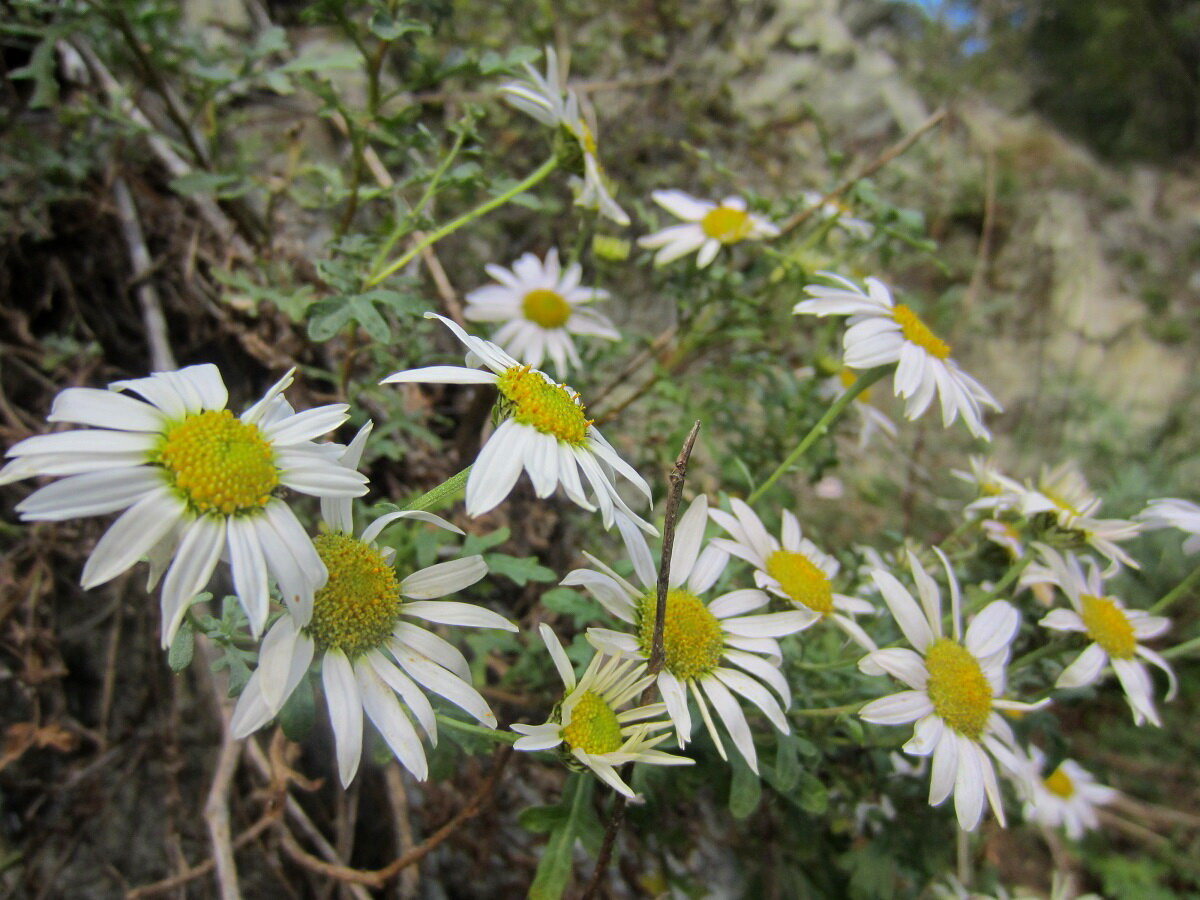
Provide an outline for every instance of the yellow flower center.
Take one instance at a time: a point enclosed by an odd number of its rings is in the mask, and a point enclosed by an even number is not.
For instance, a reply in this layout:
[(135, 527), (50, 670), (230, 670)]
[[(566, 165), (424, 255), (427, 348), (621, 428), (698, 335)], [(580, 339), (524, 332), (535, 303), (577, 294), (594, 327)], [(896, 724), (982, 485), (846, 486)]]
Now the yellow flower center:
[(930, 646), (926, 654), (925, 662), (929, 675), (927, 691), (936, 713), (952, 728), (972, 740), (978, 741), (982, 737), (992, 710), (992, 689), (975, 657), (962, 645), (944, 636)]
[(1044, 785), (1048, 791), (1064, 799), (1070, 799), (1075, 793), (1075, 785), (1060, 765), (1051, 775), (1042, 780)]
[(1128, 659), (1135, 655), (1136, 641), (1133, 628), (1124, 612), (1110, 599), (1081, 594), (1082, 617), (1088, 636), (1097, 643), (1113, 658)]
[(1039, 486), (1040, 492), (1053, 503), (1057, 506), (1059, 510), (1075, 517), (1080, 517), (1080, 512), (1078, 507), (1065, 497), (1061, 495), (1055, 490)]
[(317, 536), (312, 542), (328, 571), (328, 581), (315, 595), (311, 623), (306, 627), (320, 649), (337, 648), (352, 658), (382, 645), (395, 628), (402, 606), (399, 583), (394, 568), (385, 562), (378, 548), (345, 534), (329, 532)]
[[(598, 146), (595, 136), (586, 122), (580, 119), (576, 136), (583, 148), (585, 152), (593, 157), (598, 157)], [(599, 160), (596, 158), (597, 165), (599, 168)]]
[(707, 237), (715, 239), (724, 244), (732, 244), (742, 241), (751, 234), (753, 227), (749, 214), (742, 210), (725, 206), (718, 206), (706, 214), (700, 221), (701, 229)]
[(257, 425), (240, 422), (229, 410), (213, 410), (190, 415), (168, 429), (154, 459), (166, 468), (173, 485), (184, 497), (192, 509), (201, 514), (232, 514), (260, 509), (266, 505), (280, 480), (271, 445)]
[[(844, 389), (849, 390), (857, 383), (858, 377), (854, 371), (848, 368), (844, 367), (840, 371), (839, 376), (840, 382)], [(868, 403), (870, 399), (871, 389), (867, 388), (859, 393), (856, 399), (858, 402)]]
[(551, 383), (539, 372), (526, 365), (512, 367), (498, 377), (497, 386), (502, 396), (502, 413), (572, 446), (582, 446), (586, 441), (587, 430), (594, 420), (585, 419), (585, 410), (577, 393), (571, 393), (565, 385)]
[(947, 343), (936, 336), (914, 311), (904, 304), (898, 304), (893, 307), (892, 314), (894, 319), (901, 327), (904, 337), (910, 342), (917, 345), (936, 358), (944, 360), (950, 356), (951, 348)]
[(602, 697), (593, 691), (585, 691), (572, 710), (570, 724), (562, 728), (562, 737), (572, 749), (581, 749), (590, 754), (603, 754), (617, 751), (622, 745), (621, 729), (616, 714)]
[(781, 550), (773, 552), (767, 560), (767, 573), (779, 582), (782, 590), (794, 602), (824, 615), (832, 613), (834, 608), (832, 586), (826, 574), (802, 553)]
[[(668, 591), (663, 632), (664, 668), (680, 680), (700, 677), (714, 670), (720, 662), (724, 641), (720, 623), (697, 596), (682, 588)], [(638, 605), (638, 643), (642, 654), (649, 658), (652, 647), (657, 608), (656, 593), (650, 592), (641, 598)]]
[(532, 290), (525, 294), (522, 303), (522, 310), (526, 319), (544, 328), (560, 328), (569, 320), (572, 310), (570, 304), (556, 291), (540, 288)]

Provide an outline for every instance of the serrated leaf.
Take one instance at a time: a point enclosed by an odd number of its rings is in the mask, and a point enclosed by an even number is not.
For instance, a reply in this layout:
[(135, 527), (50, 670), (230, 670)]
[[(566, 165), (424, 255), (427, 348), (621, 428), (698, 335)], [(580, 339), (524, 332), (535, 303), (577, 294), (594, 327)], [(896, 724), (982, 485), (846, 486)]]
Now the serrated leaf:
[(315, 341), (326, 341), (338, 334), (353, 317), (352, 310), (343, 297), (325, 299), (313, 304), (309, 311), (308, 332), (309, 338)]
[(508, 540), (511, 533), (509, 527), (503, 527), (492, 532), (482, 535), (469, 534), (463, 544), (462, 555), (467, 556), (480, 554)]
[(539, 861), (535, 876), (528, 895), (531, 900), (558, 900), (564, 893), (570, 880), (573, 869), (573, 852), (584, 810), (589, 807), (594, 783), (590, 775), (572, 774), (565, 784), (561, 805), (567, 811), (561, 823), (551, 831), (550, 837)]
[(761, 782), (759, 778), (743, 760), (731, 761), (731, 774), (729, 798), (729, 807), (732, 815), (738, 819), (744, 819), (753, 813), (761, 800)]
[(554, 571), (542, 565), (533, 557), (519, 558), (500, 553), (492, 553), (485, 557), (490, 572), (494, 574), (501, 574), (522, 586), (526, 585), (529, 581), (542, 582), (549, 582), (556, 581), (558, 577)]
[(312, 682), (309, 677), (303, 677), (290, 696), (279, 713), (279, 722), (286, 737), (290, 740), (297, 742), (305, 740), (314, 726), (316, 717), (316, 706)]
[(190, 621), (184, 619), (181, 624), (170, 647), (168, 654), (168, 663), (173, 672), (180, 672), (189, 666), (194, 656), (194, 648), (195, 644), (193, 627)]
[(391, 340), (391, 330), (386, 320), (379, 312), (370, 301), (360, 296), (351, 298), (349, 305), (354, 317), (371, 338), (380, 343), (385, 343)]

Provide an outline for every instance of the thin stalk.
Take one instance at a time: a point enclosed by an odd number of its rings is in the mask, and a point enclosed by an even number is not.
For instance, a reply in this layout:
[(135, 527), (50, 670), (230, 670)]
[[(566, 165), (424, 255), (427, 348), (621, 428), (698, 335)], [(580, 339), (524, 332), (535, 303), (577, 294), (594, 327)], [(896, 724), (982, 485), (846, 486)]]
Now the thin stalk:
[(437, 505), (443, 500), (455, 494), (463, 488), (471, 470), (471, 465), (439, 485), (411, 501), (403, 508), (407, 511), (420, 511), (427, 510)]
[(502, 731), (463, 721), (441, 713), (435, 713), (436, 718), (440, 724), (459, 731), (476, 735), (501, 743), (514, 743), (521, 736), (511, 732)]
[(1187, 594), (1196, 584), (1200, 577), (1200, 564), (1174, 588), (1167, 593), (1150, 608), (1151, 613), (1157, 614), (1166, 609)]
[(857, 702), (839, 706), (818, 708), (803, 708), (790, 710), (791, 714), (807, 717), (819, 718), (822, 717), (834, 717), (844, 714), (850, 714), (858, 712), (864, 704), (863, 702)]
[(878, 381), (890, 370), (891, 366), (880, 366), (863, 373), (847, 391), (838, 397), (796, 447), (772, 474), (756, 489), (749, 496), (746, 501), (751, 506), (766, 493), (785, 472), (789, 470), (832, 425), (857, 397)]
[(551, 174), (557, 166), (557, 158), (551, 157), (541, 167), (508, 190), (428, 234), (405, 253), (382, 269), (369, 276), (364, 286), (372, 288), (405, 266), (423, 250), (457, 230), (503, 205), (533, 187)]
[(1190, 654), (1194, 650), (1200, 649), (1200, 635), (1166, 650), (1162, 651), (1161, 655), (1165, 658), (1172, 659)]

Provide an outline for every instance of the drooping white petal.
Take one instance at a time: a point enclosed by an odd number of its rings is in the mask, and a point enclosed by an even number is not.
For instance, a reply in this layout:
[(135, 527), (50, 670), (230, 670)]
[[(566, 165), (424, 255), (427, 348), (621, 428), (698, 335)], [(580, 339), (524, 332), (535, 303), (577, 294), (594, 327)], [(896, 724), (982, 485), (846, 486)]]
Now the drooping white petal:
[(550, 626), (545, 623), (539, 623), (539, 633), (551, 657), (557, 671), (566, 688), (568, 693), (574, 690), (576, 686), (576, 677), (572, 666), (560, 642)]
[[(471, 672), (467, 662), (461, 651), (439, 636), (410, 622), (402, 622), (393, 630), (393, 637), (404, 647), (409, 648), (443, 666), (465, 681), (471, 681)], [(392, 649), (389, 642), (389, 648), (395, 653), (400, 651)]]
[(227, 525), (227, 541), (235, 591), (245, 611), (253, 634), (256, 638), (261, 634), (269, 613), (269, 599), (268, 570), (258, 533), (260, 526), (270, 530), (271, 526), (263, 516), (230, 516)]
[(517, 423), (515, 419), (508, 419), (498, 427), (482, 448), (468, 477), (466, 493), (466, 504), (468, 515), (475, 517), (488, 512), (501, 502), (511, 491), (523, 469), (531, 428)]
[(741, 672), (726, 668), (717, 668), (712, 674), (726, 687), (749, 700), (763, 712), (771, 723), (781, 732), (786, 734), (790, 730), (784, 712), (770, 692), (758, 682)]
[(161, 601), (162, 623), (162, 646), (165, 650), (171, 645), (190, 602), (207, 584), (225, 546), (226, 518), (202, 516), (194, 520), (184, 529), (180, 543), (163, 585)]
[(419, 737), (393, 692), (384, 683), (372, 665), (364, 660), (354, 665), (353, 669), (360, 691), (362, 706), (401, 764), (418, 780), (425, 780), (428, 775), (427, 760)]
[(1108, 655), (1099, 644), (1092, 643), (1069, 665), (1060, 674), (1055, 684), (1057, 688), (1069, 689), (1091, 684), (1097, 680), (1108, 660)]
[(173, 529), (185, 516), (186, 508), (182, 500), (164, 486), (148, 494), (128, 508), (109, 528), (97, 543), (81, 573), (81, 584), (87, 590), (110, 580), (130, 567)]
[(411, 653), (397, 655), (397, 661), (407, 674), (427, 689), (443, 697), (461, 708), (480, 722), (490, 727), (495, 727), (496, 719), (483, 697), (470, 685), (447, 670), (424, 658)]
[(940, 805), (950, 794), (953, 789), (958, 770), (958, 744), (954, 731), (944, 728), (942, 739), (937, 743), (933, 755), (929, 796), (929, 803), (935, 806)]
[(973, 831), (977, 826), (982, 816), (985, 793), (984, 786), (982, 752), (974, 742), (964, 736), (956, 735), (959, 757), (954, 791), (956, 813), (960, 827), (965, 831)]
[(727, 688), (716, 677), (704, 677), (699, 680), (700, 684), (729, 733), (735, 745), (753, 772), (758, 775), (756, 752), (748, 723), (739, 705)]
[(324, 655), (322, 666), (322, 679), (335, 740), (339, 777), (343, 787), (347, 787), (357, 773), (361, 757), (363, 721), (363, 706), (356, 678), (351, 664), (341, 649), (331, 648)]

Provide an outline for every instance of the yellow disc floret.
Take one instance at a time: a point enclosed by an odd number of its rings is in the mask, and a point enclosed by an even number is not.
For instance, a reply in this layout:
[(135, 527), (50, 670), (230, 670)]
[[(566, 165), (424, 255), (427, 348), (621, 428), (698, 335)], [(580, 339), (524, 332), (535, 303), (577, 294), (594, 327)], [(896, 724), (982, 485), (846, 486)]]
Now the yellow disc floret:
[(725, 206), (718, 206), (706, 214), (700, 221), (700, 228), (706, 236), (725, 244), (737, 243), (749, 237), (753, 230), (753, 224), (747, 212), (736, 208)]
[(546, 329), (560, 328), (569, 320), (572, 310), (570, 305), (558, 291), (541, 288), (528, 291), (522, 299), (522, 312), (526, 319)]
[(1061, 766), (1042, 781), (1048, 791), (1064, 799), (1070, 799), (1075, 793), (1075, 784)]
[(1113, 600), (1084, 594), (1080, 596), (1083, 621), (1089, 637), (1102, 647), (1111, 657), (1119, 659), (1129, 659), (1134, 657), (1137, 645), (1133, 628), (1123, 610), (1119, 608)]
[(794, 602), (823, 615), (833, 613), (833, 594), (831, 582), (824, 572), (802, 553), (777, 550), (767, 560), (767, 573), (778, 581), (783, 592)]
[[(663, 633), (664, 667), (679, 680), (700, 677), (714, 670), (720, 662), (724, 641), (720, 623), (697, 596), (681, 588), (668, 591)], [(638, 601), (638, 641), (641, 652), (648, 658), (652, 647), (657, 607), (656, 593), (650, 592)]]
[(581, 749), (590, 754), (606, 754), (618, 750), (623, 744), (619, 721), (615, 713), (604, 699), (594, 691), (585, 691), (571, 711), (571, 722), (562, 728), (562, 736), (571, 749)]
[(982, 737), (992, 710), (992, 689), (975, 657), (963, 645), (943, 636), (928, 648), (925, 661), (929, 676), (927, 691), (936, 713), (948, 726), (976, 742)]
[(280, 480), (271, 445), (257, 425), (241, 422), (228, 410), (210, 410), (191, 415), (167, 429), (154, 459), (167, 470), (172, 484), (183, 496), (193, 510), (199, 513), (228, 515), (260, 509), (266, 505)]
[(497, 385), (504, 402), (504, 412), (519, 422), (574, 446), (581, 446), (586, 442), (587, 430), (593, 421), (585, 418), (585, 411), (578, 394), (570, 392), (566, 386), (552, 383), (538, 371), (524, 365), (510, 368), (497, 377)]
[(922, 348), (931, 355), (942, 360), (949, 358), (951, 351), (950, 345), (936, 336), (917, 314), (907, 306), (902, 304), (898, 304), (893, 307), (892, 312), (893, 317), (900, 326), (904, 337), (910, 342)]
[(320, 649), (337, 648), (352, 658), (382, 645), (395, 628), (402, 608), (399, 585), (394, 568), (384, 560), (378, 548), (345, 534), (329, 532), (317, 536), (312, 542), (328, 571), (328, 582), (315, 594), (311, 623), (306, 627)]

